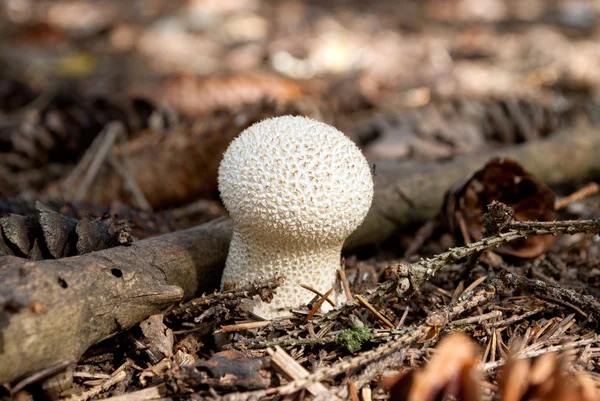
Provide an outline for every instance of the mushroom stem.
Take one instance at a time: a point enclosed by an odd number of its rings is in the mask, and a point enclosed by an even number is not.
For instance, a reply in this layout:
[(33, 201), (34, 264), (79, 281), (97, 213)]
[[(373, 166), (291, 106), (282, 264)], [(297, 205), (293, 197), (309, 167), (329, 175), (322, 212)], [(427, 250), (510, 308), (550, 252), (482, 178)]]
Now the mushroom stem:
[[(273, 299), (270, 303), (262, 303), (258, 297), (245, 306), (249, 311), (259, 316), (277, 317), (289, 314), (290, 309), (308, 303), (316, 294), (301, 287), (300, 284), (308, 284), (315, 289), (323, 293), (333, 289), (329, 299), (336, 303), (342, 302), (342, 293), (337, 282), (337, 276), (336, 272), (339, 268), (342, 243), (324, 243), (320, 241), (299, 240), (298, 242), (280, 241), (271, 238), (251, 236), (234, 226), (234, 231), (225, 267), (244, 266), (244, 273), (241, 277), (234, 268), (225, 268), (222, 279), (222, 283), (231, 282), (241, 286), (270, 277), (285, 276), (285, 283), (276, 290)], [(319, 266), (319, 275), (310, 269), (314, 266)], [(324, 304), (321, 310), (326, 311), (332, 307), (328, 304)]]

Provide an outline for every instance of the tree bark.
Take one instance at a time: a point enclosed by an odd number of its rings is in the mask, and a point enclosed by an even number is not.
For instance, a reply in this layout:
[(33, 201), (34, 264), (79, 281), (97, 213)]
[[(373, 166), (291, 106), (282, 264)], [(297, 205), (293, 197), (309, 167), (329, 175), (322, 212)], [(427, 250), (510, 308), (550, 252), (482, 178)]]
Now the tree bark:
[(0, 257), (0, 284), (5, 290), (0, 292), (29, 300), (29, 306), (17, 311), (0, 307), (0, 383), (9, 382), (66, 360), (77, 361), (90, 346), (159, 312), (176, 302), (193, 297), (199, 291), (211, 291), (218, 286), (231, 235), (232, 225), (229, 219), (219, 219), (195, 228), (137, 242), (128, 247), (118, 247), (85, 255), (55, 260), (33, 261), (14, 257)]

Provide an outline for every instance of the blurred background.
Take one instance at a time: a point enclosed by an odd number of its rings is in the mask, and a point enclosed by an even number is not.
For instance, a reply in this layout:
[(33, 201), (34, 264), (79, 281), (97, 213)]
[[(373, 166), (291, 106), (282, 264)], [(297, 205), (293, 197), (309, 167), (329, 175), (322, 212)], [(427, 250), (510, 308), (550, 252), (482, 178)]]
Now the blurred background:
[[(244, 127), (266, 117), (290, 113), (307, 115), (335, 125), (356, 141), (371, 162), (446, 160), (458, 154), (526, 142), (578, 124), (597, 124), (599, 120), (600, 57), (599, 0), (426, 0), (384, 1), (134, 0), (0, 0), (0, 198), (32, 201), (38, 199), (109, 207), (116, 201), (148, 211), (184, 206), (200, 198), (211, 202), (209, 217), (222, 213), (216, 189), (216, 172), (223, 150)], [(119, 141), (107, 145), (121, 164), (101, 163), (102, 168), (85, 178), (84, 152), (97, 155), (98, 146), (89, 148), (112, 120), (124, 124)]]
[(591, 0), (465, 0), (343, 1), (176, 0), (84, 1), (2, 0), (0, 26), (2, 75), (23, 78), (38, 86), (68, 80), (85, 90), (110, 94), (148, 85), (169, 77), (187, 75), (199, 77), (220, 73), (274, 72), (294, 79), (309, 80), (348, 76), (355, 80), (366, 97), (374, 101), (387, 90), (420, 90), (407, 96), (407, 102), (426, 103), (428, 92), (443, 94), (516, 94), (543, 91), (566, 93), (576, 92), (597, 95), (600, 66), (598, 19), (600, 2)]

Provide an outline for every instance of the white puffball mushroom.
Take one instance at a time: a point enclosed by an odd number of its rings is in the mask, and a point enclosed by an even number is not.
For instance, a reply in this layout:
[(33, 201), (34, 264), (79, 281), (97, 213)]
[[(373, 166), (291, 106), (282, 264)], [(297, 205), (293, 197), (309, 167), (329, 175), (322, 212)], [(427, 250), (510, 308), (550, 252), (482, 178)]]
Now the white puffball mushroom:
[(277, 289), (271, 303), (263, 303), (257, 298), (244, 307), (262, 318), (272, 318), (288, 314), (289, 309), (308, 303), (316, 294), (299, 286), (303, 283), (323, 293), (333, 288), (330, 300), (343, 301), (337, 283), (337, 271), (340, 267), (342, 245), (347, 237), (361, 224), (370, 207), (373, 196), (373, 184), (370, 167), (358, 147), (341, 132), (329, 125), (305, 117), (283, 116), (264, 120), (247, 128), (230, 144), (219, 167), (218, 179), (220, 195), (234, 223), (233, 235), (222, 279), (222, 285), (228, 282), (243, 285), (281, 275), (285, 276), (286, 282)]

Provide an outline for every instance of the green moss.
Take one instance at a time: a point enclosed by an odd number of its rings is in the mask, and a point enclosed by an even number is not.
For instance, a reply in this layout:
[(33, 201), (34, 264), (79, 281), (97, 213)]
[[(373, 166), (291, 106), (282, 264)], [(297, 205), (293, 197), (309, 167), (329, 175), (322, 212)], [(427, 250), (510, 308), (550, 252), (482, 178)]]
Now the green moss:
[(365, 326), (359, 327), (353, 327), (344, 331), (337, 336), (336, 341), (337, 344), (346, 348), (348, 351), (353, 352), (360, 350), (362, 346), (362, 344), (368, 341), (372, 338), (373, 334), (371, 329)]

